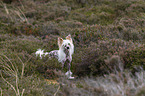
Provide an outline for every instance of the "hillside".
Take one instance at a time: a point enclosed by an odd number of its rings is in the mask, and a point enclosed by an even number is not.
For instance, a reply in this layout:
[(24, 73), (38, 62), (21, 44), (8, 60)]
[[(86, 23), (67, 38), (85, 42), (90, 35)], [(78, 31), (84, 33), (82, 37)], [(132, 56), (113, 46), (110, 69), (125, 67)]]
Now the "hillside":
[[(145, 56), (145, 5), (145, 0), (72, 0), (0, 0), (0, 74), (1, 72), (0, 81), (0, 90), (1, 96), (54, 96), (117, 96), (141, 96), (145, 95)], [(58, 36), (64, 38), (69, 34), (71, 34), (75, 48), (75, 52), (73, 55), (72, 65), (71, 69), (76, 79), (74, 80), (68, 80), (63, 76), (67, 69), (61, 70), (61, 64), (55, 59), (49, 59), (46, 57), (42, 59), (35, 56), (36, 49), (43, 49), (47, 52), (58, 49), (57, 40)]]

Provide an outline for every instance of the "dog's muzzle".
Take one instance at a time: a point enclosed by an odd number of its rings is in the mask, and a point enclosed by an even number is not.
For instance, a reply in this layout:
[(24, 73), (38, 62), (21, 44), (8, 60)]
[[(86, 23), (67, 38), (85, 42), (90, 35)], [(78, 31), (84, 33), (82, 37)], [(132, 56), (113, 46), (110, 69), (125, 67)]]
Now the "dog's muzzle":
[(69, 49), (69, 47), (66, 48)]

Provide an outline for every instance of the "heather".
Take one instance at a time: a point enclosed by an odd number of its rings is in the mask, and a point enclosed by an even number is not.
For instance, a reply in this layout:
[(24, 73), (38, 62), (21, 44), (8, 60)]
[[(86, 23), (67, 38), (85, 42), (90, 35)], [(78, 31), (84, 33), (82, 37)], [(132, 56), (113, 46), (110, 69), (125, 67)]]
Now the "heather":
[[(119, 0), (113, 1), (115, 0), (0, 0), (0, 75), (0, 92), (1, 96), (65, 96), (144, 96), (145, 80), (144, 76), (145, 74), (145, 44), (144, 46), (145, 40), (145, 0), (124, 0), (126, 1)], [(67, 69), (67, 65), (62, 71), (61, 65), (55, 58), (51, 59), (47, 56), (41, 59), (34, 54), (39, 49), (44, 49), (45, 52), (58, 49), (57, 40), (58, 36), (64, 38), (69, 34), (71, 34), (75, 48), (75, 53), (73, 54), (73, 58), (71, 68), (73, 75), (76, 79), (72, 80), (68, 80), (64, 75)]]

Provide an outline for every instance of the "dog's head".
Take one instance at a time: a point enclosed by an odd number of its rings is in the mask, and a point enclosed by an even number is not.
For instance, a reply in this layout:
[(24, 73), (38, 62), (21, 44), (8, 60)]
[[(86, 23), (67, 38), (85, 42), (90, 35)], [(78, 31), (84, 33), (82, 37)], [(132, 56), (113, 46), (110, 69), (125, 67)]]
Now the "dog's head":
[(71, 35), (68, 35), (66, 38), (66, 40), (63, 40), (63, 39), (59, 37), (58, 40), (58, 44), (59, 48), (63, 48), (65, 52), (66, 51), (70, 49), (71, 49), (73, 43), (72, 40)]

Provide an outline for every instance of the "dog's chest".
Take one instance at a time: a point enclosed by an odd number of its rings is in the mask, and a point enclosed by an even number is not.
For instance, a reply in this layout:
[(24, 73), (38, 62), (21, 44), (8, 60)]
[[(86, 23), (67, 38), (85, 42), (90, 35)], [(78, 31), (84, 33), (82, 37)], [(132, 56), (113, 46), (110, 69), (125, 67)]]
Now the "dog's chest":
[(66, 50), (67, 51), (64, 51), (66, 58), (65, 56), (66, 60), (70, 60), (71, 59), (70, 56), (70, 51)]

